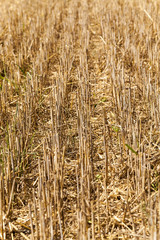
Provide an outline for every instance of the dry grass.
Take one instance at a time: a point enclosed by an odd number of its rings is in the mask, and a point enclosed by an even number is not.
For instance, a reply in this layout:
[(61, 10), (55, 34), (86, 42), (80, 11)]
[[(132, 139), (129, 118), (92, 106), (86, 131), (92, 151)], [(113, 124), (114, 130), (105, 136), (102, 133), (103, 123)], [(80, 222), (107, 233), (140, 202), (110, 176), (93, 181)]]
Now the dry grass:
[(160, 239), (160, 186), (159, 182), (160, 168), (160, 65), (160, 5), (158, 1), (118, 0), (107, 1), (103, 0), (65, 0), (53, 1), (46, 0), (38, 1), (2, 0), (0, 4), (1, 19), (0, 26), (0, 239), (12, 240), (25, 239), (37, 240), (60, 239), (96, 240), (103, 239), (117, 240), (122, 239), (146, 239), (156, 240)]

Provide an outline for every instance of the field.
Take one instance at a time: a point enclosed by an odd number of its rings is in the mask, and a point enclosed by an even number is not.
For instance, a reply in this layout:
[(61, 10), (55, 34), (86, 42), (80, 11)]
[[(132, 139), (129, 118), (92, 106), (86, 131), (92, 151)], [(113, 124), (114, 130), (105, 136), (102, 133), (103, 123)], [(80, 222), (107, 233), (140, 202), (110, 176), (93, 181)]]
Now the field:
[(160, 240), (160, 2), (156, 0), (57, 0), (1, 0), (0, 5), (1, 18), (0, 23), (0, 239), (5, 240), (61, 240), (118, 240), (122, 239), (151, 240)]

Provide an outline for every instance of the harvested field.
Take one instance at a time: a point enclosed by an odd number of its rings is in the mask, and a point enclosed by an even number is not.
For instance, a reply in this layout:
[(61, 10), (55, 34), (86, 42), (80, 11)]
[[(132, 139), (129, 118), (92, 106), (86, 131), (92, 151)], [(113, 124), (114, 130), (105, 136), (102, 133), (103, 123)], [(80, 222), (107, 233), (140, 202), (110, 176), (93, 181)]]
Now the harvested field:
[(148, 240), (160, 240), (160, 4), (158, 0), (140, 0), (57, 0), (1, 0), (0, 5), (1, 16), (0, 25), (0, 239), (5, 240), (64, 240), (102, 240), (106, 239), (115, 240), (123, 239)]

